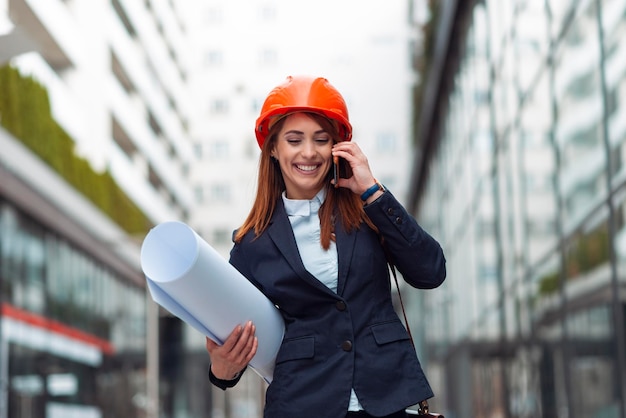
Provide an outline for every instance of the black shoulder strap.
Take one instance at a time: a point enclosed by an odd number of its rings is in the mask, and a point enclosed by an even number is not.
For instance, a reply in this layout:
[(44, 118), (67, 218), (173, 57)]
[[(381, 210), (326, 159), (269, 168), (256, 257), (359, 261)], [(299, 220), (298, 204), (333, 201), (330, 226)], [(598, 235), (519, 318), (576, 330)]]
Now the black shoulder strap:
[(410, 338), (412, 344), (414, 345), (414, 343), (406, 313), (405, 308), (403, 302), (402, 296), (400, 291), (399, 284), (396, 273), (394, 264), (389, 263), (394, 279), (402, 311), (405, 323), (406, 328)]

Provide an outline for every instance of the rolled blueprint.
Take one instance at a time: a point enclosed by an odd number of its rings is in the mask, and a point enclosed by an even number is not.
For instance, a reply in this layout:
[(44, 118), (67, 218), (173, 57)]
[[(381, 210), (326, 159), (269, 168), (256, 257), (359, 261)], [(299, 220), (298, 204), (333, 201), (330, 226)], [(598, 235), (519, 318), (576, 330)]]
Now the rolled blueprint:
[(250, 320), (255, 324), (258, 341), (258, 349), (249, 366), (268, 383), (272, 381), (275, 359), (284, 335), (284, 323), (277, 309), (268, 298), (264, 295), (186, 224), (179, 222), (164, 222), (151, 229), (144, 240), (141, 250), (141, 264), (153, 300), (168, 311), (217, 343), (222, 344), (235, 327)]

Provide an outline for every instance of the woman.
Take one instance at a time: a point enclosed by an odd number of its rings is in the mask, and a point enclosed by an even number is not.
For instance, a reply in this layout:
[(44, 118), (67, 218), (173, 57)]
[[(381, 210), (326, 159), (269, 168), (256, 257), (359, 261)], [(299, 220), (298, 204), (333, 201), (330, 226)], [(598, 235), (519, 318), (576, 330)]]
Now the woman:
[[(264, 416), (271, 418), (401, 417), (405, 408), (433, 396), (406, 330), (393, 309), (387, 261), (393, 263), (412, 287), (427, 289), (438, 287), (445, 278), (445, 259), (439, 244), (421, 228), (392, 195), (373, 176), (366, 157), (356, 143), (350, 141), (352, 131), (345, 102), (339, 92), (323, 78), (290, 77), (268, 95), (256, 124), (256, 136), (261, 149), (257, 194), (253, 207), (242, 227), (236, 231), (230, 262), (278, 307), (285, 321), (285, 335), (277, 357), (272, 381), (267, 390)], [(208, 339), (205, 343), (211, 359), (210, 380), (223, 390), (235, 385), (258, 348), (253, 326), (250, 322), (235, 329), (222, 346)], [(334, 178), (334, 159), (342, 160), (352, 174), (347, 178)]]

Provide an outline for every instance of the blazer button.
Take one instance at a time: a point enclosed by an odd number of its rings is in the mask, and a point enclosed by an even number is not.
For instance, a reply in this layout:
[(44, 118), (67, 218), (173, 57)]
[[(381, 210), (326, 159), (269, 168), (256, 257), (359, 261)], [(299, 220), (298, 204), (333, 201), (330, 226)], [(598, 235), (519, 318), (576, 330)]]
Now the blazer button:
[(347, 307), (344, 301), (337, 301), (336, 304), (336, 309), (339, 311), (345, 311)]
[(401, 217), (396, 217), (395, 222), (397, 224), (402, 224), (403, 221)]
[(350, 340), (346, 340), (341, 344), (341, 348), (345, 351), (348, 352), (352, 350), (352, 343)]

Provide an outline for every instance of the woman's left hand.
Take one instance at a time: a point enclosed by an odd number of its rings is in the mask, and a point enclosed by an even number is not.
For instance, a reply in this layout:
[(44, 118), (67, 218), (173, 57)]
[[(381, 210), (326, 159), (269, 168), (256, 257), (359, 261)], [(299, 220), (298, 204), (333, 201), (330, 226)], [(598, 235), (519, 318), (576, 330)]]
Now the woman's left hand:
[(348, 188), (353, 192), (359, 195), (363, 193), (369, 188), (377, 182), (372, 173), (366, 156), (355, 142), (349, 141), (343, 141), (334, 145), (332, 151), (332, 155), (344, 159), (349, 165), (352, 171), (352, 177), (348, 178), (339, 178), (338, 186)]

